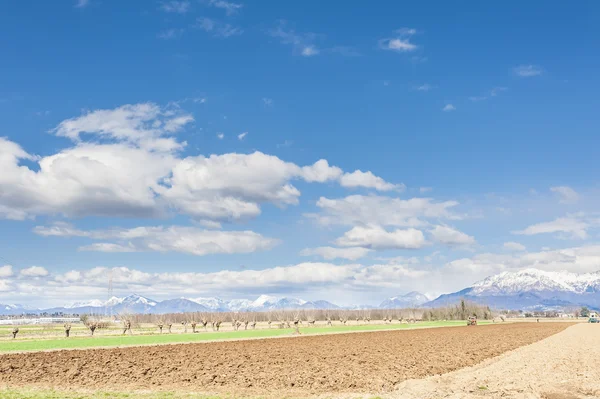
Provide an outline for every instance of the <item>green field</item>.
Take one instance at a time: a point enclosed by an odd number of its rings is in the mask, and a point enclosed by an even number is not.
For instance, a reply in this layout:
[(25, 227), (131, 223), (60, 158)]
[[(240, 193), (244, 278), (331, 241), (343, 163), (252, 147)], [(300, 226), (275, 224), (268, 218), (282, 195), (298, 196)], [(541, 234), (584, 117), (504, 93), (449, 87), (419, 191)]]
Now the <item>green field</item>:
[[(27, 351), (100, 347), (116, 347), (142, 345), (196, 342), (220, 340), (276, 337), (292, 335), (292, 329), (258, 329), (254, 330), (215, 332), (207, 332), (180, 334), (151, 334), (141, 335), (82, 337), (43, 339), (21, 339), (0, 341), (0, 352)], [(463, 326), (465, 321), (435, 321), (433, 322), (421, 322), (414, 324), (383, 324), (323, 327), (300, 328), (303, 335), (360, 331), (371, 331), (434, 327)]]

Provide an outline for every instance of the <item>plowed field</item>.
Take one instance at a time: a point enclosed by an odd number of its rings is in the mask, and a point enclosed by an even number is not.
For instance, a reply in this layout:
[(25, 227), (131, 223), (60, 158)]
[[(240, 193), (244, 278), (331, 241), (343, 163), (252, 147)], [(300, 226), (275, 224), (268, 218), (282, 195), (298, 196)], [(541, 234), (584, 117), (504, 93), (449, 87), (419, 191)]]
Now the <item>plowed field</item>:
[(327, 392), (369, 392), (388, 391), (404, 380), (444, 373), (475, 364), (485, 359), (540, 340), (568, 328), (569, 323), (522, 323), (369, 333), (360, 333), (230, 342), (140, 347), (6, 354), (0, 356), (0, 385), (9, 386), (31, 385), (57, 388), (118, 390), (135, 389), (234, 393), (238, 396), (245, 394), (287, 394), (306, 395)]

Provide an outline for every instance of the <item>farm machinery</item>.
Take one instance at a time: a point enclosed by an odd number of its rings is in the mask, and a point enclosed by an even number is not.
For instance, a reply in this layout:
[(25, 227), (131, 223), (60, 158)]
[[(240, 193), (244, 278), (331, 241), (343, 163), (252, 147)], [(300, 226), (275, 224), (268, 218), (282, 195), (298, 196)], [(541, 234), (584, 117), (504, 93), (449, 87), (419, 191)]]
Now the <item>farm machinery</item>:
[(477, 318), (474, 316), (470, 316), (467, 321), (467, 326), (476, 326), (477, 324)]
[(590, 313), (588, 321), (590, 323), (600, 323), (600, 319), (596, 313)]

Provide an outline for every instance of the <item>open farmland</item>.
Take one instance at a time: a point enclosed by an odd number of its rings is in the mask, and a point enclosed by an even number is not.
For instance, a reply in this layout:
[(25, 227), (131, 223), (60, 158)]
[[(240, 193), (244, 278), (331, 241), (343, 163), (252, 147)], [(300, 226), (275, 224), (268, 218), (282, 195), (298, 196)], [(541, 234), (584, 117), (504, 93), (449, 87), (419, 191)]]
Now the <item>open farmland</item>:
[[(19, 333), (22, 338), (16, 339), (10, 339), (10, 329), (5, 329), (4, 339), (0, 341), (0, 352), (69, 349), (100, 347), (115, 347), (145, 345), (188, 343), (204, 341), (268, 338), (289, 336), (293, 330), (288, 328), (269, 328), (265, 325), (256, 329), (235, 331), (225, 328), (218, 332), (200, 330), (196, 333), (186, 333), (179, 328), (173, 329), (173, 333), (158, 333), (155, 328), (145, 327), (136, 329), (134, 335), (122, 335), (122, 329), (114, 328), (107, 330), (100, 330), (101, 333), (91, 337), (88, 330), (80, 327), (77, 335), (73, 335), (68, 339), (61, 337), (62, 330), (60, 326), (55, 326), (47, 328), (32, 327)], [(379, 323), (356, 325), (336, 325), (332, 326), (318, 325), (314, 327), (300, 328), (303, 335), (369, 331), (379, 331), (405, 329), (463, 326), (465, 321), (434, 321), (432, 322), (406, 323)], [(43, 335), (39, 334), (40, 330), (44, 331)], [(485, 321), (480, 323), (490, 323)]]
[(10, 388), (29, 386), (103, 390), (147, 390), (224, 393), (239, 396), (286, 394), (298, 396), (345, 392), (389, 392), (399, 383), (406, 380), (440, 374), (476, 364), (486, 359), (537, 341), (564, 330), (569, 323), (517, 323), (482, 326), (392, 331), (369, 333), (305, 336), (285, 339), (240, 341), (161, 346), (6, 354), (0, 356), (0, 384)]

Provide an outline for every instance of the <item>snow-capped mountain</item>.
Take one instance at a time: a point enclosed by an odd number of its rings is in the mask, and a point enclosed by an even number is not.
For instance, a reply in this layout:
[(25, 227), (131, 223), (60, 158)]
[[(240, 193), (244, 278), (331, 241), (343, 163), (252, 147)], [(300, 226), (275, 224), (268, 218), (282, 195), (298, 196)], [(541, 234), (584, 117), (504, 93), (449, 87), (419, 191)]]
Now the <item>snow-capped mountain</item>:
[(379, 308), (386, 309), (394, 309), (419, 306), (429, 301), (429, 298), (425, 295), (419, 292), (414, 291), (403, 295), (389, 298), (384, 301), (380, 304)]
[(566, 307), (587, 306), (596, 307), (600, 306), (600, 272), (578, 274), (564, 271), (556, 272), (549, 272), (531, 268), (513, 272), (504, 272), (491, 276), (472, 285), (472, 286), (451, 294), (442, 295), (434, 300), (425, 304), (431, 307), (455, 303), (463, 298), (475, 302), (489, 305), (496, 308), (515, 309), (545, 309)]
[(282, 309), (336, 309), (340, 307), (324, 300), (312, 301), (307, 301), (299, 298), (279, 297), (264, 295), (259, 296), (256, 300), (242, 299), (225, 300), (218, 298), (180, 298), (157, 301), (135, 294), (124, 297), (112, 297), (105, 302), (97, 299), (73, 303), (60, 307), (45, 309), (30, 309), (17, 305), (0, 305), (0, 315), (12, 315), (26, 313), (53, 313), (88, 314), (144, 313), (160, 314), (186, 312), (230, 312), (253, 311), (265, 311)]

